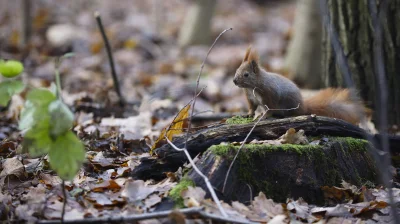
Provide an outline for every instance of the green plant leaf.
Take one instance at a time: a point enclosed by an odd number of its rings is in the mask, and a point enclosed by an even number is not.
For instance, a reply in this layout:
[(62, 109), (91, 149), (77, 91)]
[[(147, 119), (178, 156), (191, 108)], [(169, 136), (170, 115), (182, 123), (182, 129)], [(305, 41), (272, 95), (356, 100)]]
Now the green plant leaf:
[(36, 106), (43, 106), (47, 107), (52, 101), (56, 100), (56, 95), (51, 92), (50, 90), (42, 88), (36, 88), (38, 89), (34, 89), (27, 94), (27, 100), (34, 104)]
[(83, 144), (80, 141), (73, 133), (72, 131), (68, 131), (63, 135), (59, 136), (56, 140), (52, 145), (49, 153), (50, 161), (50, 165), (57, 173), (62, 179), (66, 180), (70, 180), (74, 178), (85, 158), (85, 153)]
[(49, 135), (49, 119), (46, 120), (48, 121), (44, 120), (25, 133), (24, 140), (24, 148), (28, 148), (30, 155), (36, 157), (34, 156), (39, 156), (48, 153), (51, 145), (52, 144), (52, 140)]
[(57, 87), (55, 83), (53, 81), (50, 85), (49, 89), (56, 97), (57, 91)]
[(22, 92), (24, 88), (24, 84), (21, 81), (17, 80), (6, 80), (8, 81), (1, 82), (0, 85), (0, 105), (3, 106), (7, 106), (8, 103), (12, 96), (13, 95)]
[(70, 58), (75, 56), (75, 53), (73, 52), (69, 52), (65, 54), (61, 57), (61, 59)]
[(48, 107), (51, 121), (50, 124), (50, 135), (53, 136), (58, 136), (64, 133), (69, 130), (72, 126), (74, 118), (74, 115), (70, 110), (67, 105), (66, 105), (60, 100), (56, 100), (51, 103)]
[(5, 77), (9, 78), (14, 77), (18, 75), (23, 72), (24, 68), (23, 64), (21, 62), (13, 60), (9, 60), (5, 62), (6, 61), (1, 60), (0, 63), (0, 74), (1, 74)]
[(41, 123), (44, 121), (42, 120), (47, 120), (47, 124), (50, 119), (50, 116), (48, 110), (48, 106), (46, 105), (39, 106), (35, 106), (30, 100), (26, 101), (24, 107), (21, 112), (19, 124), (19, 129), (21, 130), (25, 130), (31, 128), (37, 124)]
[(19, 123), (19, 130), (25, 130), (30, 128), (35, 124), (35, 120), (34, 117), (36, 109), (32, 102), (28, 101), (26, 101), (22, 110), (21, 111)]

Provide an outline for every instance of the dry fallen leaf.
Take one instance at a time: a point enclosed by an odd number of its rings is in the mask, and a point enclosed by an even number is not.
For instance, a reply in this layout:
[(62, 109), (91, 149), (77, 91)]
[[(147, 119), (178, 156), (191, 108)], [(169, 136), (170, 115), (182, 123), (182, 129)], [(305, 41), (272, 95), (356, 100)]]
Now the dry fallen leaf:
[(9, 158), (5, 159), (2, 165), (2, 171), (0, 174), (0, 178), (2, 178), (10, 175), (14, 175), (18, 177), (19, 178), (24, 178), (25, 174), (24, 175), (25, 171), (24, 166), (20, 160), (19, 160), (15, 157), (11, 158)]
[(182, 191), (181, 194), (181, 195), (184, 200), (184, 202), (185, 206), (190, 207), (197, 207), (201, 205), (199, 204), (203, 201), (206, 194), (206, 193), (202, 188), (198, 187), (187, 186), (189, 187), (187, 189)]
[(162, 199), (156, 194), (153, 194), (151, 195), (147, 198), (145, 199), (144, 203), (146, 208), (150, 208), (157, 204), (161, 202)]
[(294, 128), (289, 128), (286, 133), (279, 138), (280, 141), (281, 139), (282, 144), (308, 144), (308, 142), (307, 138), (304, 134), (304, 130), (302, 130), (302, 129), (297, 132), (296, 131)]
[(121, 196), (128, 198), (129, 201), (134, 202), (145, 199), (146, 198), (155, 191), (156, 187), (152, 186), (145, 185), (144, 181), (142, 180), (128, 180), (125, 184), (125, 185), (121, 193)]
[(121, 189), (121, 186), (114, 180), (107, 180), (97, 184), (91, 186), (92, 191), (95, 192), (102, 192), (106, 190), (108, 190), (117, 191)]
[(181, 110), (171, 123), (169, 130), (166, 129), (168, 128), (164, 128), (158, 138), (155, 142), (151, 148), (151, 155), (153, 152), (153, 150), (159, 147), (164, 144), (165, 144), (165, 137), (166, 135), (168, 139), (172, 141), (173, 136), (180, 134), (181, 134), (185, 124), (185, 122), (189, 115), (190, 104), (189, 104)]
[[(2, 171), (0, 174), (0, 188), (3, 188), (6, 181), (18, 182), (17, 185), (20, 181), (25, 179), (27, 174), (26, 174), (24, 166), (21, 161), (20, 161), (15, 157), (11, 158), (6, 158), (2, 165)], [(11, 185), (8, 185), (8, 187), (11, 187)], [(13, 184), (12, 184), (13, 187), (15, 185)]]
[(260, 192), (258, 196), (254, 198), (254, 200), (252, 203), (252, 207), (256, 213), (257, 213), (261, 216), (263, 214), (270, 218), (272, 218), (280, 214), (284, 214), (284, 211), (281, 204), (274, 203), (272, 199), (267, 199), (264, 193)]

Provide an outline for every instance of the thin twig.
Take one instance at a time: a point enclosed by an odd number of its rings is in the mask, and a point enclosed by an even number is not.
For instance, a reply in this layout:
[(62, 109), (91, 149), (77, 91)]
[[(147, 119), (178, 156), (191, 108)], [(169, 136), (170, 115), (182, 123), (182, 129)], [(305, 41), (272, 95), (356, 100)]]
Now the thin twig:
[[(390, 181), (391, 177), (387, 170), (390, 164), (389, 158), (390, 154), (386, 137), (386, 128), (384, 131), (381, 148), (384, 152), (383, 154), (371, 145), (378, 146), (372, 136), (365, 132), (363, 133), (365, 137), (370, 143), (367, 147), (368, 150), (374, 159), (382, 180), (383, 184), (388, 190), (388, 194), (392, 212), (396, 223), (400, 222), (394, 203), (393, 194)], [(351, 77), (351, 72), (342, 46), (340, 42), (338, 34), (335, 30), (330, 18), (327, 0), (320, 0), (320, 10), (323, 17), (323, 25), (327, 30), (331, 41), (338, 67), (340, 69), (346, 86), (350, 88), (354, 88), (354, 83)], [(380, 91), (386, 90), (386, 85), (385, 80), (382, 47), (382, 31), (377, 17), (376, 2), (374, 1), (369, 1), (369, 5), (374, 27), (374, 50), (375, 68), (377, 73)], [(381, 9), (380, 16), (384, 17), (385, 10), (387, 6), (387, 2), (385, 0), (381, 2)], [(387, 100), (387, 94), (385, 93), (379, 96), (385, 98), (379, 100)], [(365, 112), (361, 111), (360, 114), (362, 118), (366, 118)], [(379, 112), (383, 113), (385, 110), (387, 114), (386, 104), (383, 105), (384, 109)], [(379, 119), (383, 115), (386, 119), (387, 115), (379, 114)], [(387, 125), (387, 121), (385, 118), (383, 125)], [(356, 94), (352, 91), (350, 91), (351, 94)], [(383, 161), (380, 157), (384, 157)], [(380, 126), (382, 132), (382, 126)]]
[[(196, 101), (197, 95), (197, 90), (199, 86), (200, 79), (205, 63), (211, 51), (218, 40), (223, 34), (229, 30), (232, 30), (232, 28), (227, 28), (229, 29), (226, 29), (219, 34), (209, 49), (203, 61), (197, 78), (195, 92), (194, 91), (193, 101), (190, 117), (194, 116), (193, 115)], [(189, 136), (192, 120), (192, 118), (188, 120), (188, 130), (186, 135), (185, 144), (184, 148), (187, 148), (187, 143)]]
[[(198, 97), (200, 94), (206, 87), (203, 87), (197, 94), (195, 97), (190, 100), (187, 104), (182, 107), (182, 108), (176, 115), (170, 124), (167, 129), (167, 131), (170, 130), (171, 126), (176, 122), (173, 121), (177, 118), (181, 111), (194, 101), (194, 99)], [(166, 137), (165, 135), (164, 137)]]
[(101, 20), (100, 13), (96, 11), (94, 14), (95, 17), (102, 36), (106, 49), (107, 54), (108, 56), (111, 69), (111, 72), (113, 80), (115, 90), (119, 98), (119, 103), (122, 108), (125, 104), (125, 101), (122, 95), (120, 90), (120, 86), (116, 72), (114, 62), (112, 53), (110, 45), (104, 29), (104, 27)]
[(176, 146), (166, 137), (167, 142), (176, 150), (179, 151), (183, 151), (188, 159), (194, 170), (202, 177), (205, 182), (210, 193), (220, 212), (224, 217), (228, 217), (228, 216), (221, 204), (209, 180), (198, 168), (195, 164), (186, 148), (183, 148), (181, 149)]
[[(176, 210), (172, 210), (156, 212), (142, 214), (138, 214), (125, 216), (115, 216), (96, 218), (87, 218), (83, 219), (67, 220), (63, 223), (72, 224), (77, 224), (82, 223), (80, 224), (105, 223), (129, 223), (138, 221), (143, 220), (168, 217), (171, 212), (176, 211), (183, 214), (187, 216), (199, 216), (200, 218), (209, 219), (226, 223), (253, 223), (248, 221), (222, 217), (220, 216), (203, 211), (203, 207), (191, 207), (193, 208), (188, 208)], [(56, 224), (61, 223), (57, 220), (43, 220), (35, 223), (39, 224)]]
[[(93, 223), (116, 223), (131, 222), (148, 219), (159, 218), (167, 217), (172, 211), (173, 210), (168, 210), (170, 211), (153, 212), (151, 213), (139, 214), (123, 216), (113, 216), (97, 218), (88, 218), (77, 220), (65, 220), (64, 224), (65, 223), (88, 223), (86, 224)], [(177, 210), (180, 212), (186, 215), (198, 214), (203, 208), (201, 207), (196, 207), (192, 208), (184, 209)], [(59, 223), (59, 221), (53, 220), (45, 220), (37, 222), (39, 224), (55, 224)]]
[(61, 58), (56, 58), (55, 61), (55, 73), (56, 89), (56, 95), (58, 99), (62, 100), (62, 97), (61, 80), (59, 69), (61, 62)]
[[(237, 151), (229, 167), (226, 175), (225, 178), (222, 190), (222, 193), (224, 193), (228, 178), (231, 170), (241, 150), (249, 137), (255, 128), (258, 124), (264, 117), (267, 113), (269, 111), (276, 110), (285, 111), (294, 110), (299, 108), (300, 104), (297, 104), (299, 105), (295, 108), (281, 109), (271, 109), (266, 105), (264, 105), (266, 109), (266, 110), (253, 126), (243, 141), (241, 145)], [(253, 95), (256, 99), (257, 97), (255, 93), (255, 87), (253, 90)]]
[[(183, 121), (186, 121), (192, 117), (196, 117), (197, 115), (206, 113), (211, 112), (215, 112), (212, 110), (204, 110), (206, 111), (201, 111), (197, 113), (196, 112), (193, 116), (189, 116), (185, 118), (177, 120), (174, 119), (172, 123), (171, 121), (171, 123), (169, 127), (173, 126), (171, 124), (175, 124)], [(167, 130), (177, 130), (175, 129), (167, 128), (169, 129)], [(178, 130), (182, 130), (185, 129), (185, 130), (188, 128), (183, 128)], [(182, 109), (186, 107), (186, 106), (182, 108)], [(179, 112), (178, 113), (179, 115)]]
[(63, 179), (61, 184), (62, 188), (62, 190), (61, 188), (63, 195), (64, 199), (63, 204), (61, 216), (61, 223), (64, 223), (65, 207), (66, 209), (67, 200), (67, 196), (65, 186), (65, 182)]
[(216, 43), (221, 36), (226, 32), (229, 30), (232, 30), (232, 28), (228, 28), (230, 29), (226, 29), (219, 34), (212, 45), (211, 46), (206, 55), (206, 56), (203, 61), (197, 78), (195, 91), (192, 100), (191, 111), (190, 116), (188, 122), (188, 127), (186, 135), (185, 143), (184, 148), (181, 149), (177, 147), (165, 136), (165, 137), (167, 141), (175, 150), (180, 151), (184, 151), (185, 154), (191, 164), (193, 168), (204, 180), (210, 192), (213, 199), (217, 205), (221, 213), (224, 217), (227, 217), (227, 214), (223, 208), (209, 180), (196, 166), (187, 150), (187, 144), (190, 133), (190, 131), (196, 100), (198, 96), (197, 90), (199, 86), (199, 83), (202, 72), (203, 69), (208, 56)]
[(247, 187), (248, 186), (250, 194), (250, 196), (249, 201), (251, 205), (253, 199), (252, 188), (250, 185), (251, 184), (246, 183)]
[(26, 48), (29, 43), (32, 31), (32, 16), (31, 9), (32, 3), (31, 5), (31, 0), (24, 0), (21, 2), (22, 4), (21, 10), (22, 14), (22, 25), (21, 23), (22, 28), (21, 43), (21, 47)]
[[(176, 146), (170, 141), (166, 135), (166, 132), (170, 130), (174, 122), (171, 122), (171, 123), (166, 130), (165, 134), (164, 132), (164, 137), (167, 141), (175, 150), (180, 151), (184, 151), (185, 154), (190, 163), (194, 169), (204, 180), (211, 194), (213, 199), (217, 205), (221, 213), (224, 217), (227, 217), (227, 215), (219, 201), (218, 197), (217, 197), (213, 188), (207, 177), (198, 169), (191, 157), (186, 148), (181, 149)], [(182, 110), (185, 108), (195, 100), (200, 94), (204, 89), (206, 87), (204, 87), (197, 93), (196, 93), (195, 97), (190, 100), (190, 102), (185, 105), (177, 114), (174, 118), (174, 120), (175, 120)]]

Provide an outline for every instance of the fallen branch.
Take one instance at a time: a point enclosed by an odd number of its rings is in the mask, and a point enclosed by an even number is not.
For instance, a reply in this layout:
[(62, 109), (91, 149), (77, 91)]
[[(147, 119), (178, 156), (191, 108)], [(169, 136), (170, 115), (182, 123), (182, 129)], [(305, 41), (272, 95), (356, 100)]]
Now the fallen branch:
[[(108, 223), (123, 223), (134, 222), (142, 220), (160, 218), (166, 218), (170, 213), (174, 211), (174, 210), (167, 210), (169, 211), (154, 212), (150, 213), (130, 215), (124, 216), (116, 216), (97, 218), (92, 218), (69, 220), (65, 220), (64, 223), (69, 224), (75, 224)], [(250, 223), (252, 222), (240, 221), (236, 219), (227, 218), (205, 212), (204, 212), (202, 207), (194, 207), (190, 208), (175, 210), (179, 212), (187, 216), (197, 215), (203, 218), (208, 219), (230, 223)], [(58, 224), (61, 222), (58, 220), (42, 220), (35, 223), (40, 224)]]

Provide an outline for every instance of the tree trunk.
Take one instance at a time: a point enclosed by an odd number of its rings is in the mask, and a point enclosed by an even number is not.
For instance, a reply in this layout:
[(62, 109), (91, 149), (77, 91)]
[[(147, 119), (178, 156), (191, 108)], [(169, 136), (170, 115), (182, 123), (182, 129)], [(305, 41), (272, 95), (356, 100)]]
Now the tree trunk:
[(320, 88), (322, 83), (321, 78), (321, 61), (318, 59), (321, 58), (322, 23), (317, 0), (297, 0), (297, 6), (294, 27), (294, 36), (290, 43), (285, 61), (285, 67), (289, 72), (289, 77), (302, 87), (311, 88)]
[(184, 22), (179, 34), (179, 39), (178, 41), (180, 46), (184, 46), (198, 44), (208, 44), (211, 39), (211, 20), (214, 13), (215, 8), (217, 0), (195, 0), (189, 9), (185, 17)]
[[(378, 91), (382, 91), (376, 88), (376, 80), (373, 49), (374, 39), (370, 13), (367, 0), (327, 0), (328, 2), (331, 20), (337, 32), (351, 71), (352, 77), (361, 96), (370, 108), (376, 110)], [(383, 23), (383, 45), (385, 68), (387, 81), (388, 101), (388, 120), (392, 127), (400, 125), (400, 64), (396, 62), (400, 61), (400, 0), (393, 0), (388, 3), (387, 19)], [(333, 49), (331, 46), (331, 41), (326, 29), (324, 29), (323, 38), (323, 79), (327, 86), (345, 87), (339, 67), (337, 67)], [(377, 118), (375, 113), (374, 118)]]

